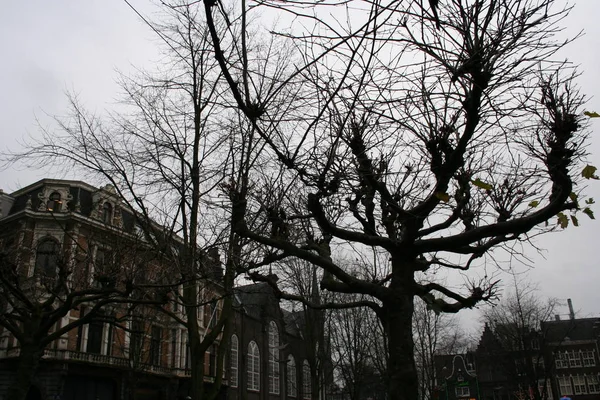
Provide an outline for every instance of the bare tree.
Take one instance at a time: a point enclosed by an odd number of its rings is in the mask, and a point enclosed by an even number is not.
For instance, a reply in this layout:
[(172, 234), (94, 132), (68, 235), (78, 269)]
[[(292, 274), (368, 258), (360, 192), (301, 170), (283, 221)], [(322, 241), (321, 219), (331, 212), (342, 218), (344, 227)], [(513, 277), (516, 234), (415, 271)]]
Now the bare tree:
[(542, 298), (539, 294), (536, 287), (529, 283), (525, 282), (515, 274), (514, 283), (511, 289), (498, 305), (483, 309), (483, 319), (488, 328), (494, 333), (497, 340), (497, 347), (487, 349), (487, 363), (490, 368), (498, 370), (515, 392), (520, 390), (533, 395), (534, 400), (545, 399), (552, 395), (548, 382), (554, 371), (554, 360), (544, 358), (544, 349), (548, 346), (547, 336), (548, 332), (543, 323), (552, 319), (555, 313), (558, 303), (556, 298)]
[[(280, 180), (254, 183), (252, 195), (235, 205), (237, 216), (252, 215), (254, 219), (238, 218), (234, 231), (264, 246), (265, 260), (298, 257), (322, 268), (321, 288), (335, 292), (364, 294), (378, 301), (360, 301), (376, 311), (386, 332), (388, 353), (387, 364), (389, 399), (417, 399), (418, 383), (412, 330), (415, 297), (420, 297), (433, 311), (454, 313), (495, 297), (497, 283), (486, 274), (472, 278), (462, 290), (432, 281), (415, 280), (416, 273), (441, 269), (463, 273), (483, 260), (499, 260), (531, 237), (554, 228), (548, 223), (558, 216), (558, 224), (565, 227), (580, 209), (591, 215), (577, 186), (578, 176), (594, 177), (593, 166), (582, 169), (586, 135), (580, 109), (583, 99), (573, 84), (574, 72), (567, 63), (554, 62), (556, 54), (566, 43), (555, 39), (561, 19), (570, 11), (551, 0), (446, 1), (439, 5), (434, 16), (422, 1), (320, 2), (315, 6), (300, 2), (263, 1), (257, 4), (241, 2), (241, 9), (225, 11), (219, 2), (204, 0), (206, 21), (220, 68), (237, 105), (260, 136), (280, 168), (272, 172)], [(262, 5), (292, 17), (298, 27), (278, 34), (288, 40), (287, 49), (296, 49), (296, 68), (277, 81), (273, 96), (258, 96), (255, 82), (264, 77), (255, 70), (270, 60), (248, 58), (251, 40), (247, 20)], [(347, 254), (362, 254), (374, 248), (388, 257), (389, 265), (368, 276), (355, 276), (343, 261)], [(238, 28), (219, 33), (216, 21), (224, 21)], [(270, 222), (270, 233), (257, 228), (257, 220)], [(257, 273), (253, 279), (270, 281)]]
[(421, 301), (415, 302), (414, 326), (415, 360), (419, 378), (419, 398), (424, 400), (433, 398), (436, 376), (435, 356), (442, 354), (459, 354), (467, 352), (468, 340), (465, 332), (460, 329), (455, 318), (447, 314), (437, 313), (429, 309), (425, 303)]
[[(114, 259), (120, 259), (118, 266), (110, 262), (100, 262), (98, 257), (92, 258), (89, 250), (94, 248), (94, 241), (101, 241), (105, 246), (109, 239), (103, 235), (87, 235), (82, 238), (76, 224), (67, 224), (63, 229), (64, 240), (61, 245), (51, 239), (41, 240), (36, 251), (32, 244), (33, 236), (13, 231), (6, 226), (0, 256), (0, 326), (15, 338), (18, 357), (16, 375), (9, 386), (6, 398), (10, 400), (21, 400), (25, 399), (45, 351), (53, 343), (64, 337), (69, 332), (86, 324), (105, 320), (104, 312), (109, 307), (133, 306), (139, 304), (163, 304), (165, 300), (147, 294), (143, 298), (134, 295), (134, 291), (144, 290), (134, 284), (134, 276), (141, 269), (147, 271), (148, 249), (140, 250), (139, 243), (132, 237), (114, 237), (114, 231), (110, 235)], [(136, 256), (143, 253), (147, 255), (141, 259)], [(90, 269), (95, 272), (90, 276)]]
[[(216, 374), (212, 388), (207, 392), (205, 386), (205, 353), (219, 343), (217, 370), (222, 370), (231, 330), (234, 278), (247, 269), (244, 259), (243, 247), (246, 240), (230, 229), (232, 222), (238, 219), (230, 204), (244, 200), (250, 169), (259, 161), (260, 141), (246, 121), (240, 120), (238, 111), (227, 110), (227, 99), (222, 96), (221, 72), (213, 56), (208, 30), (201, 14), (201, 5), (175, 1), (162, 4), (162, 20), (151, 25), (164, 45), (164, 63), (151, 72), (141, 71), (133, 77), (121, 75), (121, 86), (125, 93), (123, 108), (107, 117), (100, 117), (88, 112), (72, 95), (70, 117), (56, 119), (58, 130), (45, 132), (42, 139), (31, 144), (27, 154), (13, 156), (11, 161), (30, 160), (36, 163), (41, 159), (70, 168), (74, 166), (110, 182), (135, 216), (136, 227), (146, 244), (168, 261), (171, 276), (177, 279), (168, 283), (170, 304), (161, 310), (186, 328), (190, 348), (191, 396), (194, 400), (210, 398), (218, 395), (222, 382), (222, 374)], [(209, 313), (210, 326), (202, 326), (200, 316), (204, 311)], [(183, 308), (183, 314), (172, 310), (175, 303)], [(161, 282), (146, 282), (157, 286)], [(227, 29), (225, 22), (219, 29)]]

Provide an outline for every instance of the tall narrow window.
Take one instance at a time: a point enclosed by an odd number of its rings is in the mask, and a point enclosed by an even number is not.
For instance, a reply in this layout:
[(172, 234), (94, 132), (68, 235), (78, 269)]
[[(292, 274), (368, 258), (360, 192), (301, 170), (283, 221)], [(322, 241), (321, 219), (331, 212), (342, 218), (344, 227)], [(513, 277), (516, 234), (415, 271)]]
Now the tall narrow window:
[(102, 348), (102, 339), (104, 328), (104, 324), (100, 321), (92, 321), (88, 326), (88, 337), (87, 341), (86, 352), (96, 354), (101, 354)]
[(109, 202), (105, 202), (103, 206), (102, 215), (102, 221), (106, 224), (112, 224), (113, 209), (112, 205)]
[(269, 339), (269, 393), (274, 394), (280, 394), (280, 381), (279, 358), (279, 337), (277, 325), (272, 320), (269, 325), (269, 333), (268, 331)]
[(248, 390), (259, 391), (260, 389), (260, 358), (259, 349), (257, 345), (254, 341), (251, 341), (248, 346), (248, 358), (247, 356), (248, 364), (248, 379), (247, 388)]
[(178, 351), (177, 336), (177, 329), (171, 329), (171, 333), (170, 354), (171, 358), (170, 360), (170, 364), (171, 368), (177, 368), (177, 355)]
[(136, 319), (132, 321), (131, 327), (129, 347), (129, 355), (130, 359), (134, 361), (134, 363), (139, 363), (143, 362), (142, 358), (142, 354), (144, 346), (144, 323), (140, 320)]
[(33, 272), (37, 275), (38, 274), (43, 276), (52, 278), (56, 276), (58, 264), (58, 245), (53, 239), (45, 239), (39, 243), (36, 253), (35, 271)]
[(161, 353), (162, 331), (160, 327), (156, 326), (152, 326), (151, 331), (150, 354), (150, 363), (153, 365), (160, 365)]
[(238, 387), (238, 372), (239, 344), (237, 335), (232, 335), (231, 340), (230, 366), (230, 383), (231, 387)]
[(209, 351), (209, 376), (214, 377), (216, 377), (217, 361), (218, 347), (214, 344), (210, 346)]
[(288, 357), (287, 362), (287, 395), (290, 397), (297, 397), (297, 380), (296, 365), (294, 357), (290, 354)]
[(49, 198), (47, 204), (47, 210), (53, 212), (61, 212), (62, 202), (60, 193), (54, 192), (49, 196)]
[(310, 400), (312, 395), (311, 378), (311, 372), (309, 364), (307, 360), (304, 360), (303, 365), (302, 384), (303, 382), (303, 399), (306, 400)]

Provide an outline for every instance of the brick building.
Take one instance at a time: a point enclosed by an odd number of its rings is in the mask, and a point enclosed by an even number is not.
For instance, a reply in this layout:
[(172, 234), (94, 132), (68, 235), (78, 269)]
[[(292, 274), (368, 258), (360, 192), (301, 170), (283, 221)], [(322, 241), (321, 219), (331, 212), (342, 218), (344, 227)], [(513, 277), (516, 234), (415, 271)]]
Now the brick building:
[[(497, 326), (494, 330), (486, 324), (477, 347), (474, 351), (462, 356), (470, 367), (478, 388), (478, 394), (469, 397), (484, 400), (540, 399), (557, 400), (566, 395), (574, 400), (585, 400), (600, 399), (600, 361), (598, 354), (600, 343), (600, 318), (590, 318), (576, 319), (571, 311), (570, 319), (562, 320), (557, 316), (555, 321), (545, 321), (541, 323), (539, 330), (524, 330), (516, 335), (520, 340), (506, 340), (508, 331), (514, 331), (515, 327), (505, 326)], [(448, 363), (448, 355), (435, 356), (438, 374), (437, 383), (439, 388), (443, 387), (445, 380), (440, 368)], [(533, 388), (537, 389), (536, 395)]]
[[(0, 249), (4, 268), (8, 259), (15, 261), (17, 282), (27, 288), (24, 293), (42, 300), (49, 296), (48, 290), (58, 278), (63, 268), (70, 271), (69, 287), (86, 289), (106, 285), (119, 285), (115, 277), (152, 283), (167, 282), (172, 272), (161, 262), (149, 256), (153, 253), (140, 242), (135, 215), (121, 202), (112, 186), (97, 188), (80, 181), (44, 179), (10, 194), (0, 192)], [(28, 400), (108, 400), (125, 399), (148, 400), (173, 400), (185, 398), (189, 394), (190, 361), (186, 330), (182, 325), (150, 306), (137, 306), (135, 316), (121, 319), (128, 304), (109, 304), (91, 321), (63, 334), (44, 349), (43, 357), (28, 394)], [(316, 346), (304, 336), (307, 313), (290, 313), (282, 310), (272, 292), (264, 285), (250, 285), (237, 288), (234, 330), (229, 351), (221, 397), (235, 399), (310, 399), (315, 375), (314, 366), (308, 364), (309, 354)], [(15, 368), (23, 346), (9, 330), (0, 326), (0, 399), (4, 396), (11, 380), (15, 379)], [(217, 252), (206, 255), (213, 272), (204, 282), (204, 291), (219, 293), (219, 261)], [(84, 317), (95, 302), (84, 302), (70, 310), (50, 331), (59, 330), (71, 321)], [(217, 303), (199, 308), (200, 330), (210, 329), (219, 307)], [(205, 383), (210, 387), (216, 374), (216, 343), (206, 355)], [(165, 307), (175, 314), (184, 317), (182, 306), (166, 300)], [(9, 312), (12, 304), (0, 295), (0, 313)], [(130, 268), (143, 262), (143, 270)]]

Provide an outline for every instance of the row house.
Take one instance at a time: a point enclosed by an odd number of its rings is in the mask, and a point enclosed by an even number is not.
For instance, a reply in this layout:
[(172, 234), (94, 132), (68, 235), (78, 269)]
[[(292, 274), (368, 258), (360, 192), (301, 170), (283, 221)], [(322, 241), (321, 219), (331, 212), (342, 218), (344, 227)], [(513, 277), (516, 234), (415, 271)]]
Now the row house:
[(573, 399), (589, 400), (600, 398), (600, 364), (598, 356), (598, 346), (600, 342), (600, 318), (587, 318), (579, 319), (571, 319), (550, 321), (542, 323), (542, 330), (547, 332), (545, 355), (553, 360), (553, 383), (555, 396), (567, 396)]
[[(600, 318), (590, 318), (576, 319), (571, 311), (570, 319), (562, 320), (557, 316), (555, 321), (542, 321), (538, 330), (501, 325), (493, 328), (486, 324), (477, 347), (474, 351), (462, 356), (468, 361), (469, 369), (476, 380), (477, 394), (471, 390), (466, 398), (489, 400), (557, 400), (565, 396), (575, 400), (600, 399), (600, 365), (598, 355), (600, 340)], [(438, 368), (447, 361), (449, 356), (441, 355), (435, 357)], [(438, 372), (439, 389), (445, 384), (444, 373)]]

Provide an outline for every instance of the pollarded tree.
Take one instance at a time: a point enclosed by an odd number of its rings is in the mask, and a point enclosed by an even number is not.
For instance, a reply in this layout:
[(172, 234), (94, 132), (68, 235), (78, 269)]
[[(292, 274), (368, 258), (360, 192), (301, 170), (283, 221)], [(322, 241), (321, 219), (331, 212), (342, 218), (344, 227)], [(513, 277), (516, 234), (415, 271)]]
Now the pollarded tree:
[[(502, 0), (486, 1), (450, 0), (439, 3), (438, 20), (422, 1), (368, 1), (320, 2), (315, 5), (289, 1), (241, 2), (241, 9), (227, 15), (218, 1), (203, 1), (216, 57), (237, 105), (258, 132), (281, 167), (271, 175), (281, 177), (275, 186), (261, 187), (261, 181), (253, 182), (253, 195), (234, 205), (239, 215), (259, 213), (274, 226), (269, 235), (255, 229), (256, 219), (240, 218), (235, 225), (236, 232), (263, 245), (268, 260), (295, 256), (323, 268), (322, 289), (337, 292), (362, 293), (378, 300), (369, 304), (380, 318), (388, 339), (388, 388), (390, 400), (413, 400), (419, 397), (412, 330), (415, 297), (420, 297), (433, 311), (454, 313), (494, 297), (496, 284), (486, 276), (471, 279), (463, 289), (415, 278), (418, 272), (441, 269), (463, 273), (483, 259), (502, 256), (502, 251), (535, 235), (553, 229), (555, 217), (562, 226), (568, 224), (566, 212), (574, 214), (583, 206), (577, 182), (582, 172), (586, 133), (581, 108), (583, 99), (573, 84), (574, 72), (567, 63), (555, 63), (557, 53), (567, 42), (556, 40), (560, 22), (570, 11), (553, 0)], [(268, 62), (247, 57), (249, 16), (262, 6), (272, 7), (294, 23), (288, 31), (279, 33), (289, 41), (285, 49), (297, 49), (296, 70), (277, 82), (276, 95), (285, 92), (288, 96), (257, 96), (255, 65)], [(374, 248), (387, 255), (390, 264), (365, 278), (353, 275), (342, 261), (350, 253), (362, 253)], [(224, 19), (241, 28), (217, 32), (214, 22)], [(594, 167), (585, 167), (583, 177), (593, 176)], [(240, 46), (224, 48), (223, 44), (235, 41)]]

